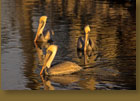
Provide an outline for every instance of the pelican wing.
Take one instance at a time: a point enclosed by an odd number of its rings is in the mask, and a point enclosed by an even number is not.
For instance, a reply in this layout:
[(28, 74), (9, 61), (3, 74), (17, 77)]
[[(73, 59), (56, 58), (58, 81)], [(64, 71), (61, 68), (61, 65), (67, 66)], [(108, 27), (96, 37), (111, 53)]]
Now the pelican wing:
[(84, 46), (84, 41), (82, 37), (79, 37), (77, 44), (77, 48), (80, 49), (82, 49)]
[(81, 67), (75, 63), (67, 61), (62, 63), (61, 63), (54, 66), (49, 69), (48, 74), (51, 75), (58, 75), (69, 74), (80, 71), (82, 68), (83, 67)]

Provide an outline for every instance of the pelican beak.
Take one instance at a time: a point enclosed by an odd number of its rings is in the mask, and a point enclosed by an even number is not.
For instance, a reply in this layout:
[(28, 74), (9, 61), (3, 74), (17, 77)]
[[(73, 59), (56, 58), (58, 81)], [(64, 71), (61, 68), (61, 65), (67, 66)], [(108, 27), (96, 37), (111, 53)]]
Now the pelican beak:
[(38, 40), (39, 35), (43, 33), (43, 30), (45, 26), (47, 18), (47, 16), (42, 16), (40, 19), (38, 28), (36, 36), (34, 42), (36, 42), (37, 38)]
[(48, 61), (50, 57), (52, 54), (51, 50), (50, 52), (49, 50), (46, 54), (44, 61), (44, 63), (41, 70), (40, 75), (42, 74), (44, 69), (47, 68), (51, 67), (48, 65)]
[(40, 31), (42, 24), (39, 24), (38, 30), (36, 36), (35, 41), (36, 41), (41, 33), (41, 29)]
[(35, 43), (36, 41), (41, 33), (43, 33), (41, 31), (41, 27), (44, 25), (41, 23), (39, 23), (39, 24), (36, 36), (34, 40)]
[(86, 51), (87, 43), (88, 39), (88, 35), (90, 31), (90, 28), (88, 24), (87, 27), (86, 25), (84, 29), (85, 31), (85, 40), (84, 51)]
[(46, 51), (47, 52), (44, 60), (44, 63), (41, 70), (40, 75), (42, 74), (44, 69), (47, 68), (49, 69), (54, 58), (56, 54), (57, 50), (57, 46), (55, 45), (50, 45)]
[(85, 25), (85, 32), (87, 35), (90, 31), (90, 28), (88, 24), (86, 27)]

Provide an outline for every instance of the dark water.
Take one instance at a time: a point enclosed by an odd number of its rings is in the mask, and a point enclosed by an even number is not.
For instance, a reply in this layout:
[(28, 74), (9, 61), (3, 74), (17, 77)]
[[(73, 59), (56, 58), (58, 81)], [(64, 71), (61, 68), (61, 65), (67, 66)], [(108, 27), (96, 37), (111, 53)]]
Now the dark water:
[[(131, 2), (116, 2), (113, 0), (2, 0), (1, 40), (1, 75), (2, 89), (7, 90), (38, 90), (36, 89), (45, 90), (66, 90), (77, 89), (75, 90), (83, 89), (98, 90), (103, 89), (108, 90), (119, 89), (136, 89), (136, 20), (135, 3)], [(38, 25), (38, 21), (41, 15), (47, 15), (48, 17), (47, 24), (45, 30), (49, 29), (53, 29), (55, 33), (55, 36), (53, 36), (54, 44), (58, 45), (58, 51), (54, 60), (52, 64), (58, 63), (65, 60), (73, 61), (86, 69), (78, 73), (70, 75), (60, 76), (40, 77), (39, 73), (41, 69), (42, 61), (39, 57), (41, 53), (41, 49), (37, 47), (44, 47), (47, 45), (38, 45), (36, 48), (33, 42), (37, 29)], [(83, 55), (77, 52), (77, 48), (76, 47), (78, 38), (83, 35), (83, 29), (86, 24), (89, 24), (91, 28), (90, 38), (97, 41), (98, 52), (100, 53), (99, 58), (94, 62), (95, 56), (91, 53), (86, 54), (88, 55)], [(132, 0), (124, 0), (127, 1), (134, 1)]]

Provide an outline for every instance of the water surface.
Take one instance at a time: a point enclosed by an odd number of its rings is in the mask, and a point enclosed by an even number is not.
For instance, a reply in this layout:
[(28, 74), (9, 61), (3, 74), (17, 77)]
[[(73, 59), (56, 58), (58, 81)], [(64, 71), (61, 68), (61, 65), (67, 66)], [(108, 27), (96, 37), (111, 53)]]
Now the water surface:
[[(116, 2), (112, 0), (2, 0), (1, 40), (1, 75), (2, 89), (7, 90), (39, 90), (73, 90), (71, 89), (79, 90), (84, 89), (97, 90), (104, 89), (109, 90), (118, 89), (122, 90), (123, 89), (136, 89), (136, 22), (135, 3), (131, 2)], [(66, 60), (74, 62), (86, 69), (80, 72), (75, 74), (62, 76), (40, 77), (39, 73), (41, 69), (42, 62), (38, 56), (39, 47), (46, 47), (47, 44), (41, 46), (39, 45), (36, 47), (33, 42), (35, 36), (37, 31), (38, 24), (39, 18), (43, 15), (49, 16), (46, 24), (45, 31), (52, 29), (54, 30), (55, 34), (53, 37), (54, 41), (54, 44), (58, 45), (58, 51), (54, 60), (52, 64), (58, 63)], [(97, 41), (98, 52), (100, 53), (99, 58), (95, 61), (95, 57), (92, 52), (87, 54), (87, 55), (77, 52), (77, 41), (79, 37), (84, 35), (83, 27), (88, 24), (91, 26), (90, 38)]]

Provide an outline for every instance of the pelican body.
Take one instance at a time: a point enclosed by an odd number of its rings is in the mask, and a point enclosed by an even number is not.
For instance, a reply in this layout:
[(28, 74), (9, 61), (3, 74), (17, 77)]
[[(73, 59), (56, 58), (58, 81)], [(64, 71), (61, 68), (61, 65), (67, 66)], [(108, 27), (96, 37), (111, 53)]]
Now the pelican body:
[(60, 75), (69, 74), (80, 71), (82, 68), (83, 67), (81, 67), (75, 63), (69, 61), (65, 61), (59, 64), (55, 65), (52, 67), (51, 66), (52, 61), (53, 61), (56, 54), (57, 50), (58, 47), (55, 45), (50, 45), (46, 51), (46, 55), (44, 61), (44, 65), (43, 63), (42, 69), (40, 73), (41, 75), (43, 72), (45, 68), (45, 74), (48, 75)]
[(77, 49), (81, 51), (90, 51), (95, 49), (95, 43), (87, 36), (89, 36), (90, 28), (88, 24), (87, 27), (86, 25), (84, 29), (85, 31), (85, 36), (83, 37), (79, 37), (77, 44)]
[[(47, 32), (44, 36), (43, 31), (44, 29), (46, 24), (47, 18), (47, 16), (42, 16), (41, 18), (40, 16), (39, 24), (36, 36), (34, 40), (35, 43), (36, 41), (39, 42), (49, 42), (47, 41), (52, 40), (51, 35), (54, 35), (54, 33), (51, 29), (51, 31), (47, 31)], [(50, 32), (51, 32), (51, 33), (50, 34)]]
[[(53, 40), (52, 39), (52, 35), (54, 35), (54, 33), (51, 29), (51, 31), (47, 31), (47, 32), (44, 36), (43, 33), (39, 35), (39, 38), (38, 36), (37, 42), (52, 42)], [(50, 32), (51, 32), (51, 33), (50, 34)]]
[(85, 37), (81, 37), (83, 36), (79, 37), (77, 45), (77, 49), (81, 51), (85, 50), (84, 49), (84, 47), (86, 47), (86, 50), (84, 51), (88, 50), (89, 51), (93, 50), (93, 45), (92, 47), (93, 43), (92, 41), (89, 37), (87, 40), (87, 45), (85, 46)]

